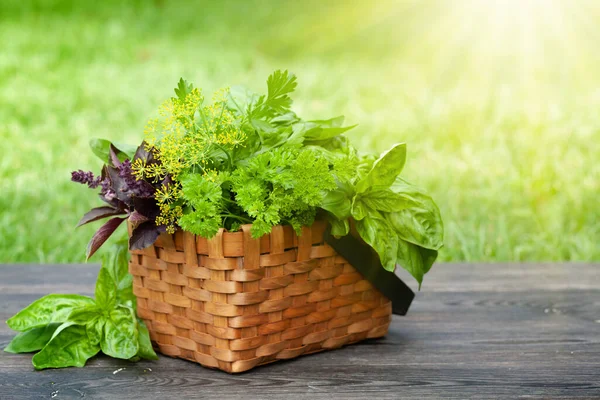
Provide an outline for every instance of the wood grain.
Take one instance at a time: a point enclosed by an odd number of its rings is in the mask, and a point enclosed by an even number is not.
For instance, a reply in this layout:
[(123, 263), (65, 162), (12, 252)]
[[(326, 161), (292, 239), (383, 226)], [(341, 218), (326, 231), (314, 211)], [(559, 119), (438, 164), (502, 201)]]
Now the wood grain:
[[(272, 364), (235, 376), (203, 368), (194, 363), (163, 357), (157, 362), (130, 363), (101, 356), (90, 361), (86, 367), (36, 372), (31, 368), (31, 355), (16, 355), (0, 352), (0, 399), (61, 398), (89, 398), (93, 399), (206, 398), (230, 399), (237, 398), (385, 399), (440, 398), (600, 398), (600, 264), (440, 264), (435, 267), (406, 317), (394, 317), (387, 336), (336, 350)], [(42, 295), (53, 292), (92, 294), (98, 265), (0, 266), (0, 320), (4, 321), (20, 309)], [(0, 347), (4, 347), (14, 334), (0, 321)]]

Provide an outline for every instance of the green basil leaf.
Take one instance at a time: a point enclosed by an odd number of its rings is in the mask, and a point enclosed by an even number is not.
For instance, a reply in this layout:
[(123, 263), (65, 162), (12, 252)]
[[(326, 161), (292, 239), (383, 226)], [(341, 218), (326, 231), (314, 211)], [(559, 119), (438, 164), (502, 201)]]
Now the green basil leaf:
[(337, 189), (332, 191), (327, 192), (321, 203), (320, 207), (325, 210), (328, 211), (336, 217), (341, 220), (350, 217), (351, 206), (352, 204), (350, 199), (345, 191), (341, 189)]
[(384, 220), (383, 214), (378, 211), (366, 205), (358, 195), (353, 198), (351, 212), (351, 216), (356, 220), (361, 220), (367, 217)]
[(114, 141), (113, 146), (119, 150), (119, 153), (117, 155), (121, 162), (127, 159), (133, 160), (134, 157), (137, 150), (138, 146), (128, 144), (119, 142), (115, 142)]
[(387, 214), (390, 222), (400, 237), (405, 240), (412, 243), (428, 249), (439, 250), (443, 245), (443, 226), (439, 213), (429, 208), (411, 208)]
[(104, 336), (100, 343), (102, 350), (105, 354), (115, 358), (128, 359), (134, 357), (137, 353), (139, 349), (137, 321), (132, 312), (128, 307), (119, 306), (112, 310), (104, 325)]
[(413, 199), (410, 195), (402, 193), (396, 193), (388, 189), (383, 190), (371, 190), (357, 196), (367, 207), (376, 210), (383, 212), (392, 212), (401, 210), (418, 205), (417, 200)]
[(364, 192), (368, 189), (375, 186), (390, 187), (401, 172), (404, 166), (406, 159), (406, 143), (402, 143), (396, 145), (381, 155), (374, 163), (368, 174), (362, 179), (358, 183), (356, 188), (358, 193)]
[(427, 271), (424, 265), (422, 257), (420, 252), (418, 246), (398, 238), (397, 255), (397, 263), (406, 270), (416, 279), (419, 284), (419, 289), (420, 289), (424, 275)]
[(124, 304), (134, 307), (136, 306), (136, 298), (132, 290), (132, 285), (133, 277), (128, 271), (129, 250), (127, 241), (120, 241), (111, 246), (104, 256), (102, 264), (102, 268), (107, 269), (117, 286), (117, 303)]
[(357, 177), (354, 182), (359, 182), (365, 178), (371, 170), (376, 160), (377, 162), (377, 157), (373, 154), (362, 155), (359, 159), (359, 163), (358, 164), (356, 174), (357, 172)]
[(441, 215), (439, 209), (431, 197), (425, 194), (418, 189), (407, 185), (394, 185), (394, 190), (403, 190), (397, 194), (410, 197), (415, 203), (414, 205), (391, 213), (386, 216), (397, 233), (404, 240), (428, 249), (439, 250), (443, 245), (444, 230)]
[(344, 236), (348, 234), (350, 230), (350, 226), (349, 221), (346, 217), (346, 219), (340, 220), (334, 217), (329, 217), (329, 221), (331, 225), (331, 234), (334, 236), (339, 237)]
[[(112, 165), (110, 158), (110, 153), (109, 151), (111, 143), (109, 140), (96, 138), (90, 140), (89, 145), (92, 151), (103, 163), (107, 164)], [(126, 159), (132, 159), (138, 147), (120, 143), (112, 143), (114, 147), (118, 150), (117, 155), (118, 159), (122, 162)]]
[(105, 268), (101, 268), (97, 278), (95, 292), (95, 296), (96, 302), (98, 306), (105, 310), (109, 310), (113, 309), (116, 303), (117, 291), (116, 284), (114, 280), (111, 276), (109, 271)]
[(59, 323), (51, 323), (47, 325), (31, 329), (21, 333), (17, 334), (4, 350), (5, 351), (11, 353), (22, 353), (38, 351), (44, 347), (52, 337), (57, 328), (62, 324)]
[(352, 203), (351, 212), (352, 216), (355, 220), (359, 221), (365, 218), (369, 213), (369, 209), (356, 195), (353, 199)]
[(416, 279), (419, 284), (419, 290), (420, 290), (424, 275), (430, 270), (437, 257), (438, 253), (436, 250), (426, 249), (403, 240), (399, 238), (398, 243), (398, 256), (397, 263), (406, 270)]
[(139, 348), (138, 351), (137, 356), (146, 359), (154, 360), (158, 359), (158, 357), (153, 349), (148, 330), (146, 326), (143, 321), (138, 319), (138, 334), (139, 332), (138, 341)]
[(389, 271), (394, 271), (396, 263), (398, 248), (398, 241), (397, 236), (392, 227), (383, 219), (368, 217), (356, 222), (356, 228), (362, 239), (374, 249), (379, 254), (380, 260), (384, 268)]
[(86, 332), (88, 339), (92, 344), (96, 345), (100, 343), (103, 337), (104, 333), (104, 328), (106, 321), (106, 317), (103, 315), (99, 315), (87, 322), (86, 327)]
[(75, 309), (93, 305), (95, 304), (94, 300), (86, 296), (67, 294), (50, 294), (37, 300), (6, 321), (7, 325), (12, 329), (18, 331), (24, 331), (56, 322), (62, 322), (66, 321), (70, 313)]
[(99, 351), (100, 347), (91, 343), (87, 337), (85, 327), (80, 325), (71, 325), (68, 322), (64, 328), (60, 327), (56, 330), (51, 340), (43, 347), (41, 351), (34, 355), (32, 360), (33, 364), (36, 369), (55, 368), (69, 367), (73, 366), (78, 367), (83, 367), (88, 359), (96, 355)]
[(84, 325), (98, 316), (102, 315), (102, 309), (97, 305), (90, 305), (73, 310), (69, 315), (66, 322), (79, 325)]
[(108, 163), (109, 159), (109, 150), (111, 142), (104, 139), (95, 138), (90, 140), (89, 145), (93, 153), (104, 163)]
[(118, 282), (117, 289), (117, 303), (126, 305), (137, 309), (137, 300), (133, 292), (133, 277), (131, 274), (127, 274), (122, 280)]
[(438, 256), (438, 251), (421, 247), (422, 246), (417, 246), (418, 249), (421, 255), (421, 257), (423, 261), (423, 268), (424, 274), (428, 272), (431, 268)]

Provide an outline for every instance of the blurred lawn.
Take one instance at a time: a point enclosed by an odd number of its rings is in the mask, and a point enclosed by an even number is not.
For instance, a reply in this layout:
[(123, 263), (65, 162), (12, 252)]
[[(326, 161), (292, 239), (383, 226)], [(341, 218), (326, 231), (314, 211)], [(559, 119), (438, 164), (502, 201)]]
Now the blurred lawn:
[(409, 157), (404, 177), (430, 191), (441, 208), (446, 227), (446, 245), (440, 256), (445, 261), (574, 260), (600, 260), (600, 69), (598, 5), (584, 0), (564, 10), (532, 10), (499, 18), (498, 11), (464, 2), (396, 1), (248, 1), (230, 2), (132, 1), (74, 2), (1, 0), (0, 9), (0, 262), (80, 262), (96, 225), (73, 230), (82, 213), (99, 203), (93, 192), (69, 181), (71, 169), (99, 169), (100, 164), (86, 147), (90, 137), (101, 137), (133, 144), (140, 142), (144, 124), (182, 75), (207, 91), (239, 83), (264, 91), (266, 77), (273, 69), (288, 68), (298, 75), (299, 87), (294, 108), (303, 116), (320, 119), (345, 113), (348, 123), (360, 123), (349, 135), (360, 149), (382, 151), (395, 142), (408, 141)]

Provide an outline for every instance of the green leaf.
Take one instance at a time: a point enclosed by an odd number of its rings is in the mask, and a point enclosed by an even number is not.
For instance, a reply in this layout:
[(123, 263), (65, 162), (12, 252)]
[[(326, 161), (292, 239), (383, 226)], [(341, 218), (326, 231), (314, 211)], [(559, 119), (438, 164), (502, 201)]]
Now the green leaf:
[[(92, 151), (103, 163), (107, 164), (112, 165), (110, 158), (110, 150), (111, 142), (109, 140), (98, 138), (94, 138), (90, 140), (89, 145)], [(138, 147), (122, 143), (111, 143), (117, 150), (117, 155), (118, 159), (122, 162), (126, 159), (132, 159)]]
[(139, 347), (137, 355), (138, 356), (145, 359), (156, 360), (158, 358), (152, 346), (148, 330), (146, 326), (143, 321), (138, 319), (138, 333), (139, 331), (138, 341)]
[(337, 128), (342, 127), (345, 117), (342, 115), (335, 117), (325, 120), (316, 120), (306, 121), (308, 122), (324, 128)]
[(133, 292), (133, 276), (128, 273), (123, 279), (118, 282), (117, 287), (117, 304), (123, 304), (135, 308), (137, 307), (137, 299)]
[(438, 251), (424, 248), (413, 244), (399, 238), (398, 245), (398, 254), (397, 263), (411, 274), (417, 281), (420, 289), (425, 274), (430, 270), (438, 255)]
[(418, 249), (421, 255), (421, 256), (423, 263), (423, 268), (424, 274), (428, 272), (429, 271), (436, 260), (438, 256), (438, 252), (437, 250), (427, 249), (420, 246), (417, 246)]
[(330, 139), (343, 133), (357, 126), (357, 125), (342, 127), (344, 116), (340, 116), (326, 120), (316, 120), (303, 122), (299, 122), (304, 130), (304, 136), (307, 142), (326, 140)]
[(401, 172), (404, 166), (406, 159), (406, 143), (402, 143), (396, 145), (381, 155), (374, 163), (368, 174), (357, 183), (357, 192), (361, 193), (374, 186), (390, 187)]
[(12, 329), (18, 331), (26, 331), (33, 328), (44, 326), (48, 324), (57, 322), (61, 323), (66, 321), (70, 313), (75, 309), (93, 305), (95, 304), (94, 300), (86, 296), (67, 294), (50, 294), (37, 300), (6, 321), (7, 325)]
[(177, 86), (174, 90), (175, 93), (180, 100), (185, 100), (186, 96), (193, 90), (193, 86), (192, 84), (188, 84), (188, 82), (182, 78), (180, 78), (180, 79)]
[(439, 209), (431, 197), (425, 194), (418, 189), (405, 183), (399, 183), (393, 185), (393, 190), (397, 190), (399, 195), (405, 196), (413, 201), (415, 205), (391, 213), (386, 216), (397, 233), (404, 240), (428, 249), (439, 250), (443, 245), (444, 228)]
[(277, 70), (267, 78), (268, 93), (266, 103), (269, 107), (279, 112), (285, 112), (291, 105), (292, 101), (288, 94), (293, 92), (297, 86), (296, 77), (295, 75), (286, 71)]
[(137, 353), (139, 348), (137, 322), (131, 309), (119, 306), (111, 311), (109, 316), (106, 321), (104, 327), (104, 336), (100, 343), (102, 350), (105, 354), (115, 358), (128, 359), (134, 357)]
[(97, 278), (95, 290), (95, 296), (96, 302), (98, 306), (105, 310), (109, 310), (113, 309), (116, 303), (117, 293), (117, 289), (116, 284), (109, 271), (105, 268), (101, 268)]
[(90, 342), (95, 345), (99, 344), (102, 340), (104, 333), (104, 328), (106, 321), (106, 317), (103, 315), (97, 315), (96, 317), (87, 322), (86, 327), (86, 333)]
[(103, 311), (98, 305), (91, 305), (85, 307), (79, 308), (74, 310), (70, 313), (66, 322), (79, 325), (86, 325), (90, 321), (101, 315)]
[(356, 228), (362, 239), (374, 249), (379, 255), (382, 264), (385, 269), (389, 271), (394, 271), (396, 263), (398, 248), (398, 239), (392, 227), (383, 219), (368, 217), (356, 222)]
[(352, 216), (355, 220), (359, 221), (365, 218), (370, 212), (371, 211), (368, 206), (366, 206), (364, 202), (363, 203), (357, 195), (353, 199), (352, 203), (351, 212)]
[(352, 204), (350, 199), (345, 191), (341, 189), (337, 189), (332, 191), (327, 192), (320, 205), (321, 208), (329, 212), (334, 215), (339, 219), (345, 219), (350, 217), (351, 206)]
[(33, 356), (32, 362), (36, 369), (71, 367), (83, 367), (88, 359), (99, 353), (100, 347), (91, 343), (87, 337), (85, 327), (80, 325), (70, 325), (67, 323), (58, 328), (50, 341), (44, 346), (40, 352)]
[(121, 162), (127, 159), (133, 160), (134, 157), (139, 146), (132, 145), (124, 143), (119, 142), (115, 142), (114, 141), (113, 146), (119, 150), (118, 154), (117, 155)]
[(102, 268), (107, 270), (112, 278), (116, 282), (117, 288), (117, 303), (124, 304), (131, 306), (136, 306), (136, 298), (132, 291), (132, 276), (128, 271), (128, 262), (130, 255), (127, 240), (124, 241), (120, 241), (112, 245), (104, 255), (102, 264)]
[(380, 212), (370, 207), (364, 202), (362, 200), (360, 194), (353, 197), (351, 212), (352, 217), (356, 220), (361, 220), (367, 217), (378, 219), (385, 219)]
[(345, 236), (348, 234), (350, 230), (350, 226), (349, 221), (347, 218), (342, 220), (340, 220), (334, 217), (329, 217), (329, 221), (331, 225), (331, 234), (334, 236), (338, 237)]
[(364, 193), (357, 195), (357, 199), (354, 201), (360, 200), (368, 209), (372, 209), (384, 212), (391, 212), (403, 210), (415, 206), (419, 204), (417, 200), (408, 194), (402, 193), (396, 193), (389, 189), (381, 190), (377, 190), (375, 187), (375, 190), (370, 190)]
[(413, 244), (398, 238), (397, 255), (397, 263), (406, 270), (416, 279), (419, 284), (419, 289), (420, 289), (424, 275), (429, 269), (425, 267), (422, 256), (419, 250), (419, 247)]
[(62, 324), (59, 323), (51, 323), (47, 325), (31, 329), (21, 333), (17, 334), (4, 350), (5, 351), (11, 353), (22, 353), (38, 351), (44, 347), (52, 337), (57, 328)]

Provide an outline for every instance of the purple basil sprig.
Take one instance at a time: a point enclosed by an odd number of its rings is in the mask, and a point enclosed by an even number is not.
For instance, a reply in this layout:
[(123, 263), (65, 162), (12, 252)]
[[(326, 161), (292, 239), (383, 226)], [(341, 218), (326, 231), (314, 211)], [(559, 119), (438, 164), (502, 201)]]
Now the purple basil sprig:
[[(138, 180), (133, 173), (131, 159), (120, 160), (118, 155), (124, 154), (112, 144), (110, 144), (108, 162), (103, 167), (101, 176), (95, 177), (93, 173), (80, 170), (72, 172), (72, 181), (84, 184), (93, 189), (101, 187), (99, 198), (108, 205), (94, 208), (82, 217), (77, 226), (109, 217), (113, 217), (103, 224), (93, 236), (88, 244), (86, 255), (88, 259), (96, 252), (125, 220), (129, 219), (133, 229), (129, 244), (130, 249), (134, 250), (149, 247), (166, 228), (165, 226), (156, 226), (155, 219), (159, 215), (160, 210), (154, 198), (155, 190), (163, 183), (152, 183), (142, 179)], [(158, 163), (151, 152), (145, 150), (146, 143), (142, 143), (138, 148), (134, 156), (133, 161), (140, 159), (147, 164)]]
[(86, 172), (82, 170), (77, 170), (79, 171), (74, 171), (70, 174), (72, 175), (71, 179), (73, 182), (77, 182), (83, 184), (87, 184), (89, 188), (95, 189), (99, 186), (102, 181), (102, 179), (100, 176), (95, 178), (92, 171)]

